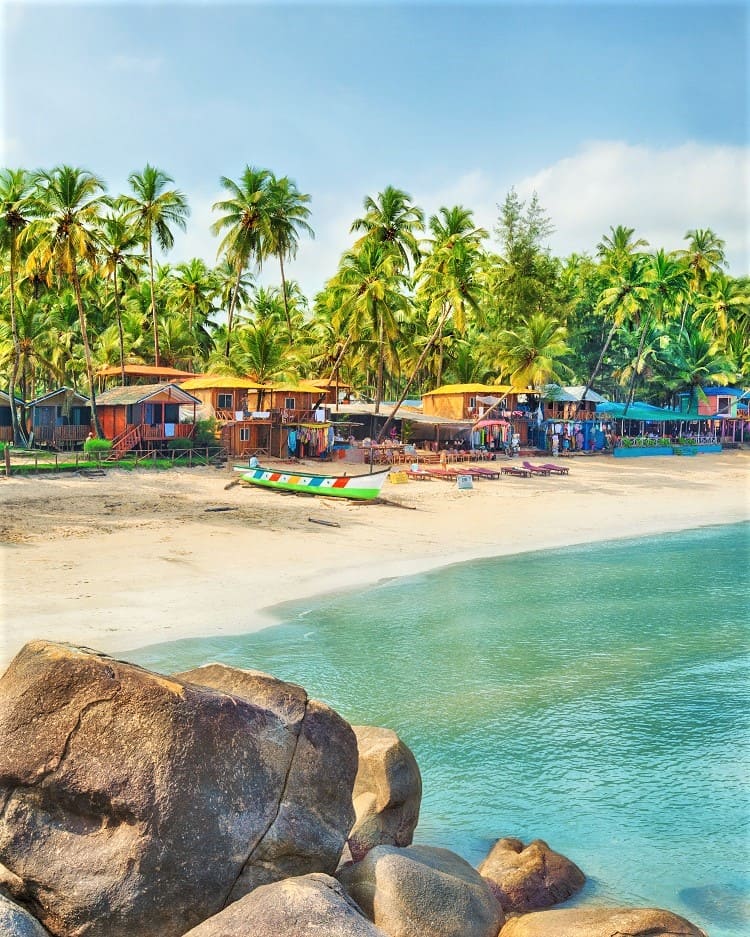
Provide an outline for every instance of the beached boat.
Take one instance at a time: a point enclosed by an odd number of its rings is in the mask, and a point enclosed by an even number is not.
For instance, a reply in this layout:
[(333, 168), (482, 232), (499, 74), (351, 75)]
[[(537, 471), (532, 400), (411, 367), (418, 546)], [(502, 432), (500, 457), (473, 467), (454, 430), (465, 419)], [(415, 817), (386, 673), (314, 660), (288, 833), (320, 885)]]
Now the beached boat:
[(298, 471), (283, 471), (265, 468), (259, 465), (255, 467), (241, 466), (234, 466), (234, 471), (242, 473), (242, 479), (251, 484), (274, 489), (359, 500), (371, 500), (378, 497), (390, 469), (366, 474), (330, 476)]

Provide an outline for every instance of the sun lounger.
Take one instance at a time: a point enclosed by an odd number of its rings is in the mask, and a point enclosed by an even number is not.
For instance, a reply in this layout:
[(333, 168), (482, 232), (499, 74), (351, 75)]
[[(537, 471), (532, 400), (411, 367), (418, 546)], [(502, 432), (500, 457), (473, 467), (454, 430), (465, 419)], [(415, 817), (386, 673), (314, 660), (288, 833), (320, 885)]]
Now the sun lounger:
[(549, 470), (552, 474), (567, 475), (569, 474), (569, 468), (556, 465), (552, 463), (544, 463), (541, 467)]
[(457, 475), (461, 474), (460, 470), (443, 468), (431, 468), (425, 470), (430, 476), (442, 480), (451, 481), (456, 479)]
[(529, 470), (524, 468), (508, 466), (503, 466), (500, 470), (502, 474), (528, 478), (532, 474)]
[(428, 472), (423, 470), (415, 471), (408, 470), (404, 473), (412, 480), (423, 481), (430, 481), (434, 479)]
[(500, 471), (482, 467), (473, 467), (466, 470), (466, 474), (471, 474), (475, 477), (487, 479), (500, 479)]
[(544, 465), (538, 466), (532, 464), (525, 460), (521, 465), (533, 475), (538, 475), (549, 476), (551, 473), (551, 469)]

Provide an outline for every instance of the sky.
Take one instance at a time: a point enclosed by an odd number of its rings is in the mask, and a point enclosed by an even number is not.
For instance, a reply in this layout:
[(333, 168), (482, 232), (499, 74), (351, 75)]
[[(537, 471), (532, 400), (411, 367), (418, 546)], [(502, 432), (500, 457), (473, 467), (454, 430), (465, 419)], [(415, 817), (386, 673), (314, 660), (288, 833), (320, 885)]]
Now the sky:
[[(175, 263), (196, 255), (214, 264), (218, 242), (210, 233), (213, 203), (222, 197), (220, 176), (238, 179), (246, 164), (290, 176), (310, 198), (315, 241), (304, 238), (287, 271), (311, 297), (335, 271), (341, 254), (352, 244), (351, 221), (362, 213), (362, 200), (390, 185), (406, 190), (428, 214), (459, 203), (475, 211), (475, 221), (491, 231), (511, 186), (525, 199), (536, 192), (555, 229), (549, 245), (555, 254), (592, 253), (610, 226), (628, 225), (655, 248), (680, 249), (688, 229), (711, 227), (726, 242), (731, 274), (750, 274), (750, 151), (748, 144), (750, 5), (694, 2), (604, 2), (360, 3), (68, 3), (6, 2), (2, 5), (0, 165), (39, 168), (65, 163), (87, 168), (105, 179), (111, 193), (126, 191), (128, 174), (149, 162), (167, 171), (189, 198), (192, 218), (166, 259)], [(266, 282), (279, 282), (274, 267), (263, 272)]]

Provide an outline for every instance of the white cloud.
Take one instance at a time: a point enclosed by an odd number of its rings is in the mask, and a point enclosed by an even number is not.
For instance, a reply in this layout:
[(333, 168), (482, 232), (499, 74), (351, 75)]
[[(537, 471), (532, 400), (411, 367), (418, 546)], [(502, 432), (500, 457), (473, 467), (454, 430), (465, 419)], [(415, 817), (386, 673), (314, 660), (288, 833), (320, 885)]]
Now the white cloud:
[(163, 63), (163, 59), (159, 57), (145, 57), (134, 55), (119, 54), (112, 57), (110, 61), (110, 68), (114, 70), (135, 73), (153, 74), (159, 71), (162, 67)]
[(747, 274), (750, 269), (748, 230), (750, 218), (750, 150), (746, 147), (710, 145), (693, 143), (662, 149), (605, 141), (588, 143), (577, 153), (519, 181), (516, 186), (521, 197), (527, 197), (535, 190), (557, 229), (550, 242), (554, 253), (591, 252), (610, 226), (623, 225), (632, 227), (654, 247), (673, 250), (684, 246), (684, 235), (689, 229), (711, 228), (726, 241), (730, 270), (735, 275)]

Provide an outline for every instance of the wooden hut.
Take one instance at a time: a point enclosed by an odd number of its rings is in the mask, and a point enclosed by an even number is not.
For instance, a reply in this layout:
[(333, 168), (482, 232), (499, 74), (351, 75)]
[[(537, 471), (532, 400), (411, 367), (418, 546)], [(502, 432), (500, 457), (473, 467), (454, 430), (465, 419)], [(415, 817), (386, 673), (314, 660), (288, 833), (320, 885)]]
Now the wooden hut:
[(474, 383), (466, 384), (444, 385), (432, 391), (422, 395), (422, 407), (424, 415), (460, 420), (480, 419), (498, 401), (503, 401), (512, 388), (508, 386)]
[[(543, 419), (565, 420), (588, 420), (596, 418), (596, 405), (605, 402), (605, 398), (591, 389), (587, 390), (584, 385), (563, 387), (556, 384), (550, 384), (545, 387), (542, 403)], [(586, 390), (585, 400), (582, 398)]]
[(309, 382), (289, 383), (277, 382), (266, 385), (263, 395), (263, 407), (278, 415), (281, 423), (286, 424), (304, 422), (325, 422), (325, 402), (327, 395), (327, 390)]
[(265, 386), (243, 377), (208, 375), (181, 382), (182, 389), (188, 391), (201, 401), (201, 414), (217, 420), (222, 445), (230, 456), (243, 456), (253, 454), (271, 454), (273, 417), (269, 409), (262, 409)]
[[(13, 442), (12, 416), (10, 403), (11, 399), (8, 393), (0, 391), (0, 442)], [(16, 396), (16, 408), (20, 418), (20, 410), (24, 405), (23, 400)]]
[(172, 382), (180, 383), (184, 380), (196, 377), (194, 373), (179, 369), (163, 366), (155, 366), (139, 364), (126, 364), (123, 369), (118, 366), (107, 367), (99, 370), (96, 375), (100, 390), (107, 386), (122, 386), (124, 369), (124, 386)]
[(351, 396), (351, 385), (341, 381), (328, 378), (310, 379), (305, 382), (320, 388), (321, 392), (326, 394), (323, 404), (327, 406), (333, 407), (341, 403), (349, 403)]
[(27, 405), (27, 417), (34, 444), (59, 449), (74, 448), (76, 444), (82, 443), (91, 431), (91, 411), (89, 398), (71, 388), (64, 386), (30, 401)]
[[(197, 408), (202, 401), (173, 383), (164, 384), (121, 386), (103, 392), (97, 399), (97, 412), (105, 437), (112, 440), (114, 453), (121, 454), (135, 448), (160, 448), (175, 437), (193, 437)], [(189, 407), (192, 422), (180, 423), (180, 407)]]

